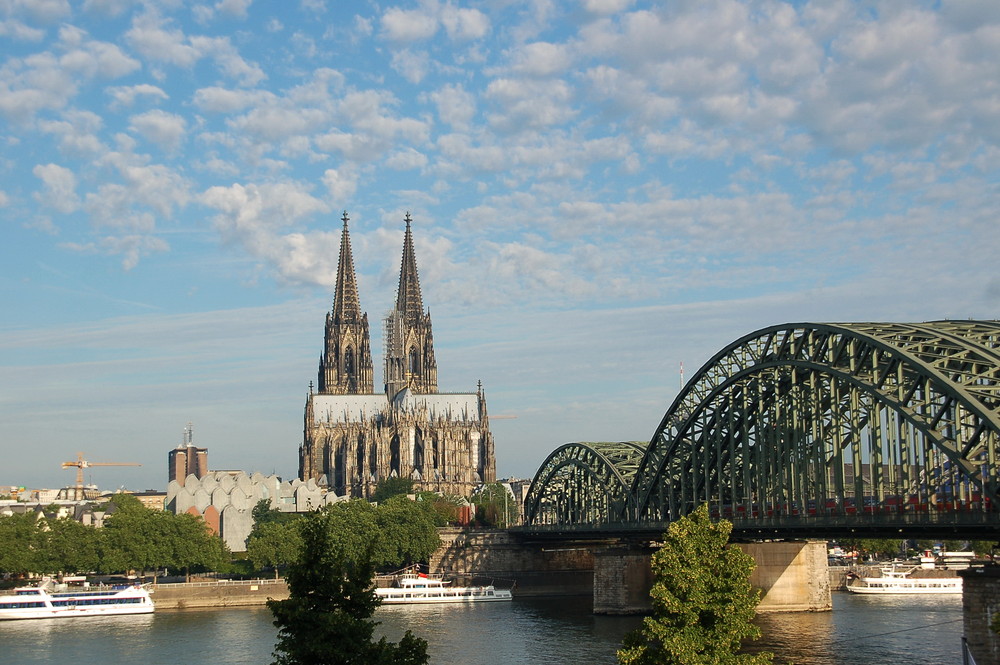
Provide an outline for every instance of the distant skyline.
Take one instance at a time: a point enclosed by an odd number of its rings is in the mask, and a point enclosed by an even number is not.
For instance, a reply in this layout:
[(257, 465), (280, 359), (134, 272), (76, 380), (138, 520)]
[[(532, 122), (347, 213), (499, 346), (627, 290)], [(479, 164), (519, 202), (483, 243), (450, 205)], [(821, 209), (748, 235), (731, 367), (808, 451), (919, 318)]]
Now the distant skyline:
[(88, 468), (84, 479), (106, 489), (166, 488), (167, 455), (192, 422), (195, 445), (209, 449), (209, 467), (296, 476), (305, 396), (316, 372), (336, 272), (342, 212), (348, 211), (361, 306), (369, 314), (377, 385), (381, 383), (381, 318), (394, 302), (406, 212), (410, 211), (425, 306), (431, 310), (441, 391), (470, 392), (482, 380), (495, 434), (498, 476), (531, 477), (549, 452), (570, 441), (648, 440), (679, 390), (681, 362), (688, 379), (722, 347), (764, 326), (795, 321), (910, 321), (998, 317), (1000, 301), (1000, 4), (991, 0), (952, 2), (643, 2), (636, 0), (363, 3), (139, 0), (7, 0), (0, 4), (0, 284), (5, 314), (0, 324), (0, 485), (71, 486), (76, 470), (59, 468), (82, 452), (88, 461), (142, 463), (141, 467)]

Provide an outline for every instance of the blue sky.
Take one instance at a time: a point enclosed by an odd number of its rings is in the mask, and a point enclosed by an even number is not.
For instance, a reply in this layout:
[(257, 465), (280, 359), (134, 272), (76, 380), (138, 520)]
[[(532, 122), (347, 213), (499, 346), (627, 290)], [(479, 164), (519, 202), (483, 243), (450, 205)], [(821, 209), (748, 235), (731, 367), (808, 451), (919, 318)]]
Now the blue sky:
[(793, 321), (920, 321), (947, 318), (997, 318), (999, 300), (1000, 2), (645, 2), (627, 0), (364, 3), (222, 1), (0, 0), (0, 283), (5, 315), (0, 321), (0, 483), (52, 487), (71, 483), (74, 473), (59, 467), (81, 450), (89, 461), (142, 463), (87, 471), (86, 479), (106, 488), (164, 488), (167, 456), (191, 421), (196, 445), (208, 447), (210, 466), (295, 476), (305, 394), (314, 378), (335, 277), (342, 211), (348, 210), (362, 306), (370, 315), (377, 380), (381, 380), (381, 318), (394, 301), (406, 211), (410, 211), (425, 304), (432, 311), (441, 390), (468, 393), (482, 380), (493, 420), (499, 474), (530, 477), (551, 450), (568, 441), (648, 440), (679, 389), (681, 362), (689, 377), (723, 346), (763, 326)]

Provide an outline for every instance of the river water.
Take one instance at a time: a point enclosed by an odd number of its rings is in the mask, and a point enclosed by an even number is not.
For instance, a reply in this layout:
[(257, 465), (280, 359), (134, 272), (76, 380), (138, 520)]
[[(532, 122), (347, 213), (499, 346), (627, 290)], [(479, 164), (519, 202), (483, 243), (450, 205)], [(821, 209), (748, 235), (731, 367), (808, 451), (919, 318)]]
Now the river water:
[[(136, 663), (143, 665), (269, 665), (276, 633), (267, 608), (229, 608), (205, 610), (165, 611), (137, 616), (0, 622), (0, 664), (98, 663), (105, 665)], [(395, 642), (407, 628), (428, 641), (431, 665), (612, 664), (623, 635), (641, 622), (637, 617), (593, 617), (587, 597), (552, 599), (516, 599), (510, 603), (490, 603), (468, 606), (380, 607), (376, 616), (386, 637)], [(937, 665), (960, 663), (961, 595), (906, 597), (894, 596), (876, 597), (834, 593), (834, 612), (761, 615), (758, 620), (765, 636), (750, 649), (774, 651), (776, 663), (802, 665), (878, 664)]]

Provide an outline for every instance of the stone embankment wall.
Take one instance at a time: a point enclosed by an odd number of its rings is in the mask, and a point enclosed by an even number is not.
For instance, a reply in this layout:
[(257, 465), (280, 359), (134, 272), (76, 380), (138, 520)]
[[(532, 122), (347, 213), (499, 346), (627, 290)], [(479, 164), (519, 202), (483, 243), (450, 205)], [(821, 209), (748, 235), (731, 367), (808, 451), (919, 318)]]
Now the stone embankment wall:
[(186, 609), (216, 607), (261, 606), (269, 599), (282, 600), (288, 597), (288, 589), (283, 579), (276, 580), (220, 580), (216, 581), (153, 585), (152, 598), (157, 609)]
[(515, 594), (521, 596), (547, 596), (590, 595), (593, 591), (594, 556), (589, 549), (581, 547), (546, 547), (542, 545), (526, 545), (519, 543), (504, 531), (468, 531), (457, 529), (439, 529), (442, 545), (433, 555), (430, 562), (431, 572), (455, 574), (473, 577), (477, 583), (492, 582), (499, 587), (515, 586)]

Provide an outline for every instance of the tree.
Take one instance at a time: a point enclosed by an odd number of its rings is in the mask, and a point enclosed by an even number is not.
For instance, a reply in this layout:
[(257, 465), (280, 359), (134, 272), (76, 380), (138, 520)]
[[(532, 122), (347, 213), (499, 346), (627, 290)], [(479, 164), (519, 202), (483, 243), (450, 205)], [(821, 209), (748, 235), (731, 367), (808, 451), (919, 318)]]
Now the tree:
[(390, 565), (396, 567), (417, 562), (426, 562), (439, 546), (441, 541), (436, 529), (432, 506), (421, 502), (412, 501), (404, 496), (395, 496), (379, 504), (375, 512), (376, 520), (381, 536), (375, 562), (377, 566)]
[(388, 499), (394, 496), (411, 494), (413, 491), (414, 480), (407, 478), (393, 476), (380, 481), (377, 485), (372, 497), (373, 502), (379, 503)]
[(298, 525), (294, 522), (281, 523), (277, 522), (266, 522), (262, 524), (256, 524), (247, 541), (247, 555), (256, 569), (261, 570), (267, 567), (273, 567), (275, 578), (278, 578), (278, 567), (293, 563), (298, 556), (302, 541)]
[(727, 543), (732, 526), (727, 520), (712, 523), (705, 503), (692, 513), (670, 524), (662, 546), (652, 557), (654, 583), (651, 591), (652, 615), (644, 619), (643, 626), (625, 637), (622, 649), (617, 652), (619, 664), (626, 665), (762, 665), (771, 662), (772, 654), (738, 654), (743, 639), (758, 639), (760, 631), (752, 622), (761, 593), (751, 587), (749, 580), (754, 564), (752, 557)]
[(166, 565), (183, 570), (189, 579), (191, 569), (202, 570), (217, 570), (228, 562), (231, 554), (222, 539), (215, 535), (202, 517), (189, 514), (175, 514), (167, 512), (155, 513), (156, 518), (164, 521), (162, 529), (167, 536), (168, 547)]
[(516, 523), (519, 515), (517, 503), (504, 484), (497, 482), (483, 484), (473, 495), (471, 500), (476, 506), (476, 520), (482, 524), (504, 528)]
[(892, 558), (899, 555), (901, 552), (902, 541), (898, 539), (882, 538), (883, 539), (862, 539), (858, 540), (858, 548), (863, 552), (874, 558)]
[(93, 527), (84, 525), (68, 517), (46, 519), (39, 522), (38, 545), (38, 550), (33, 571), (40, 573), (75, 573), (96, 570), (100, 563), (100, 532)]
[(19, 575), (31, 572), (35, 569), (36, 558), (41, 544), (41, 530), (35, 513), (24, 513), (22, 514), (0, 515), (0, 573), (7, 573)]
[(110, 500), (115, 506), (115, 510), (104, 522), (102, 545), (102, 563), (101, 567), (104, 572), (118, 572), (155, 570), (171, 564), (172, 535), (166, 527), (166, 520), (157, 518), (155, 513), (144, 506), (138, 500), (128, 495), (116, 495)]
[(417, 502), (429, 507), (436, 526), (440, 527), (459, 523), (460, 510), (463, 505), (467, 505), (466, 499), (458, 496), (442, 494), (431, 491), (422, 491), (417, 494)]
[(376, 642), (373, 637), (377, 623), (371, 619), (379, 602), (373, 588), (376, 552), (383, 536), (373, 509), (364, 501), (348, 501), (331, 505), (298, 522), (303, 544), (298, 560), (288, 568), (287, 578), (290, 596), (287, 600), (267, 602), (279, 632), (274, 654), (274, 665), (334, 665), (361, 664), (384, 665), (421, 665), (427, 662), (426, 642), (407, 631), (398, 644), (388, 643), (384, 637)]

